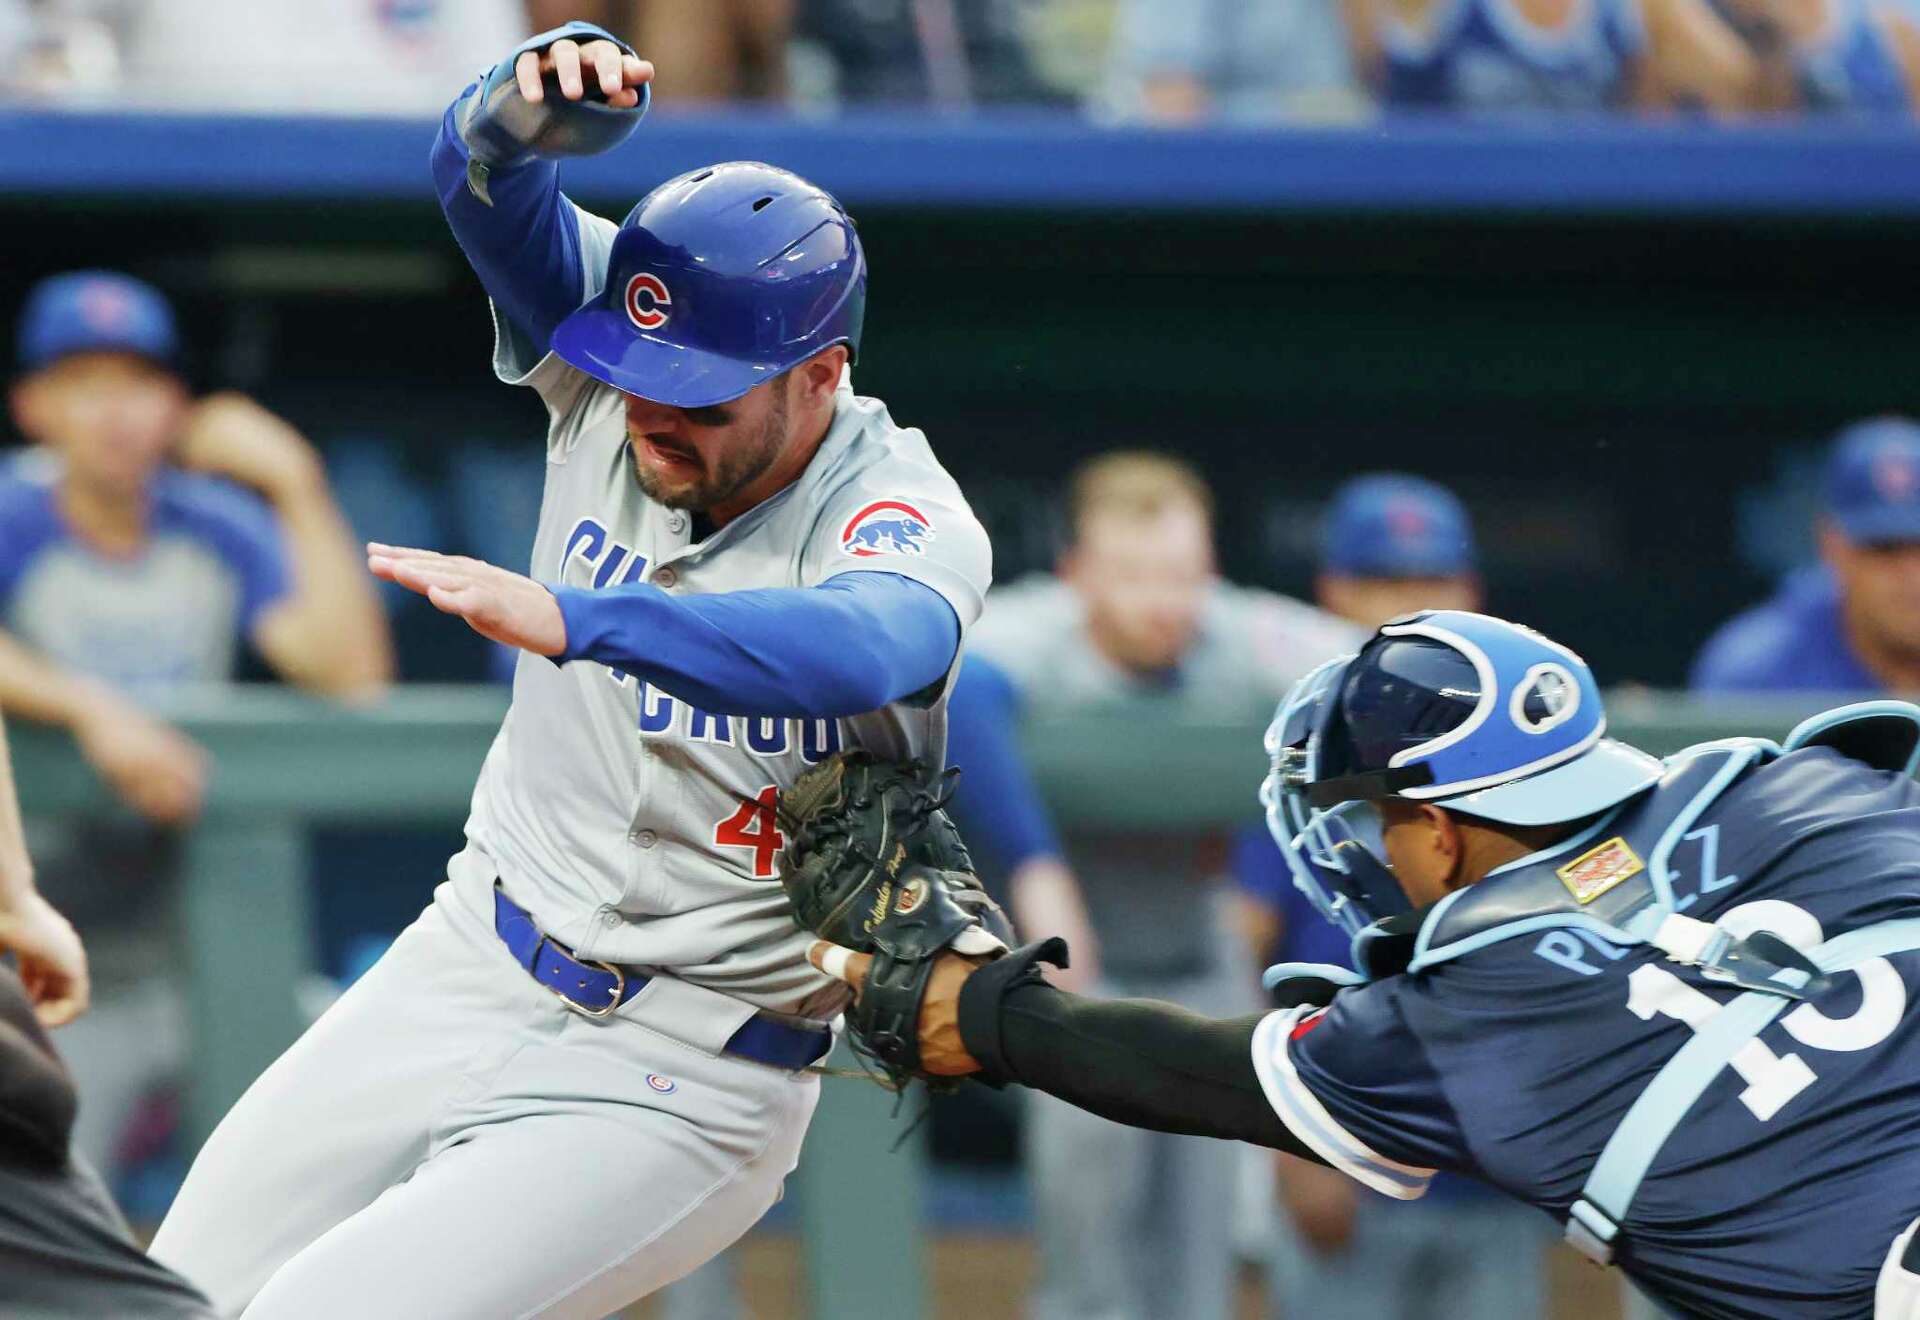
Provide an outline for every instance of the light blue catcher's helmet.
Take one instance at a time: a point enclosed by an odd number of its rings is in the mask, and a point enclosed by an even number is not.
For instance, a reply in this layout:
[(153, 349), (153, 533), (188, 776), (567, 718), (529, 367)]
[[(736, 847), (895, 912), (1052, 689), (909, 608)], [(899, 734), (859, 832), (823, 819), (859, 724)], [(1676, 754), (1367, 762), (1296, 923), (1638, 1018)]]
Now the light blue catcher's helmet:
[(1605, 711), (1591, 671), (1579, 656), (1527, 627), (1465, 611), (1429, 611), (1390, 621), (1355, 655), (1332, 660), (1302, 678), (1280, 705), (1265, 738), (1272, 766), (1260, 794), (1271, 830), (1296, 883), (1325, 917), (1352, 934), (1410, 905), (1377, 848), (1378, 824), (1366, 804), (1388, 797), (1427, 802), (1499, 823), (1527, 826), (1577, 820), (1610, 808), (1656, 783), (1663, 763), (1645, 752), (1605, 737)]

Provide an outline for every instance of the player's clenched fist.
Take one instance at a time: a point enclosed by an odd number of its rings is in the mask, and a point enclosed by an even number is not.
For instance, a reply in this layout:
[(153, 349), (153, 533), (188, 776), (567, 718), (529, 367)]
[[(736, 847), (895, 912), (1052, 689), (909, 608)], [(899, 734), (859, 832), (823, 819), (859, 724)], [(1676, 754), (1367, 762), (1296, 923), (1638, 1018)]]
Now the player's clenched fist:
[(542, 51), (524, 51), (515, 59), (514, 76), (524, 100), (537, 105), (545, 99), (544, 77), (553, 74), (564, 99), (577, 102), (587, 95), (587, 82), (591, 79), (601, 99), (615, 109), (631, 109), (640, 103), (639, 87), (652, 79), (655, 70), (650, 62), (624, 52), (610, 40), (590, 40), (583, 44), (564, 37)]
[(469, 557), (444, 555), (434, 551), (368, 543), (368, 568), (375, 576), (426, 596), (437, 609), (463, 618), (478, 633), (489, 639), (547, 656), (559, 655), (566, 647), (566, 625), (558, 603), (548, 588), (525, 576)]

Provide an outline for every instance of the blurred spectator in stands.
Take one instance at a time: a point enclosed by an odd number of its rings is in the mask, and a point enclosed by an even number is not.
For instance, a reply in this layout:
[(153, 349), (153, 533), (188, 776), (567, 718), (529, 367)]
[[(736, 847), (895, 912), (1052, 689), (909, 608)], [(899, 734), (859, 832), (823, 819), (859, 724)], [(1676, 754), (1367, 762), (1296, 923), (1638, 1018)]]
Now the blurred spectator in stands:
[(1697, 657), (1690, 682), (1696, 692), (1787, 691), (1920, 693), (1920, 425), (1902, 417), (1883, 417), (1855, 424), (1840, 433), (1833, 445), (1826, 478), (1825, 513), (1817, 530), (1821, 564), (1790, 575), (1774, 598), (1726, 622), (1710, 639)]
[[(1013, 726), (1023, 708), (1048, 717), (1146, 701), (1195, 721), (1258, 717), (1307, 669), (1359, 643), (1357, 631), (1302, 603), (1224, 583), (1215, 574), (1211, 494), (1197, 473), (1178, 460), (1141, 452), (1095, 458), (1073, 477), (1068, 513), (1070, 543), (1055, 575), (1038, 575), (995, 590), (970, 640), (950, 708), (949, 759), (965, 773), (954, 807), (979, 857), (1006, 883), (1015, 925), (1029, 936), (1063, 934), (1073, 947), (1069, 980), (1107, 993), (1169, 999), (1215, 1015), (1251, 1011), (1256, 986), (1227, 923), (1224, 836), (1104, 829), (1057, 837), (1015, 745)], [(1030, 1313), (1041, 1320), (1226, 1320), (1233, 1292), (1231, 1220), (1238, 1154), (1228, 1144), (1125, 1128), (1040, 1096), (1028, 1111), (1028, 1172), (1035, 1208), (1041, 1274)]]
[(349, 0), (327, 4), (306, 0), (43, 0), (37, 6), (42, 67), (36, 81), (42, 94), (146, 107), (366, 114), (429, 113), (443, 106), (446, 86), (460, 86), (531, 31), (523, 0)]
[(1036, 74), (1025, 44), (1024, 0), (803, 0), (798, 30), (808, 42), (828, 53), (835, 87), (823, 90), (822, 99), (849, 102), (917, 102), (954, 108), (1008, 102), (1029, 103), (1059, 98)]
[(794, 18), (794, 0), (527, 0), (534, 30), (545, 30), (575, 19), (595, 23), (620, 35), (652, 60), (659, 70), (655, 94), (677, 104), (688, 101), (785, 100), (787, 49)]
[(116, 42), (106, 25), (69, 5), (40, 0), (0, 0), (0, 96), (28, 99), (106, 97), (121, 67)]
[[(1269, 1292), (1275, 1316), (1339, 1320), (1451, 1320), (1455, 1317), (1544, 1315), (1544, 1253), (1551, 1228), (1529, 1209), (1467, 1181), (1439, 1178), (1425, 1198), (1408, 1204), (1380, 1196), (1325, 1167), (1278, 1155), (1280, 1231), (1270, 1263)], [(1371, 633), (1390, 618), (1424, 609), (1478, 609), (1482, 595), (1470, 522), (1460, 501), (1443, 486), (1412, 476), (1381, 472), (1352, 479), (1336, 493), (1324, 526), (1316, 596), (1321, 606)], [(1238, 834), (1232, 855), (1241, 929), (1255, 963), (1318, 962), (1351, 967), (1348, 938), (1316, 911), (1295, 885), (1264, 824)]]
[(1390, 107), (1468, 111), (1576, 111), (1615, 108), (1654, 109), (1695, 107), (1732, 114), (1762, 106), (1764, 73), (1754, 54), (1704, 0), (1344, 0), (1355, 59), (1365, 77)]
[(375, 696), (391, 678), (387, 631), (359, 550), (335, 506), (319, 461), (295, 429), (244, 397), (227, 393), (193, 402), (180, 378), (174, 315), (157, 290), (120, 274), (81, 272), (49, 278), (31, 291), (18, 330), (19, 373), (9, 395), (16, 427), (50, 455), (46, 465), (16, 464), (0, 477), (0, 710), (70, 729), (86, 760), (143, 821), (33, 821), (33, 842), (44, 889), (76, 922), (94, 953), (95, 1011), (62, 1039), (87, 1102), (75, 1133), (82, 1153), (103, 1168), (143, 1091), (176, 1058), (182, 1027), (168, 980), (171, 877), (178, 827), (199, 811), (208, 768), (195, 743), (144, 709), (147, 703), (193, 683), (227, 682), (246, 642), (281, 676), (310, 689), (355, 700)]
[(1465, 509), (1450, 491), (1430, 481), (1404, 474), (1380, 473), (1354, 478), (1336, 493), (1323, 526), (1321, 562), (1315, 586), (1319, 606), (1370, 632), (1392, 617), (1422, 609), (1478, 610), (1483, 592), (1476, 568), (1473, 533)]
[(1178, 124), (1216, 117), (1236, 121), (1349, 118), (1365, 113), (1371, 100), (1356, 80), (1337, 0), (1290, 0), (1286, 3), (1249, 4), (1242, 0), (1122, 0), (1110, 55), (1110, 71), (1100, 107), (1115, 117)]
[(1747, 43), (1764, 69), (1763, 103), (1771, 108), (1900, 115), (1910, 114), (1920, 101), (1920, 28), (1913, 13), (1875, 0), (1711, 0), (1716, 10)]

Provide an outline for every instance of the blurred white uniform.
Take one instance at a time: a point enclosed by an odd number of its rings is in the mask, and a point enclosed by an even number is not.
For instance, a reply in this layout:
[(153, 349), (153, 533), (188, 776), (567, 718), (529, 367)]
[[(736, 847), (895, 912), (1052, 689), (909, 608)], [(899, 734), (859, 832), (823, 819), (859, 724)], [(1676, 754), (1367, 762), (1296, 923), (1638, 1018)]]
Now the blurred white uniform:
[(82, 0), (70, 7), (104, 21), (118, 38), (125, 81), (112, 87), (114, 102), (159, 108), (377, 114), (436, 114), (444, 107), (446, 87), (463, 84), (530, 33), (525, 7), (514, 0)]
[[(1034, 1197), (1041, 1272), (1030, 1312), (1036, 1320), (1227, 1320), (1233, 1297), (1232, 1233), (1238, 1152), (1230, 1143), (1124, 1127), (1034, 1092), (1028, 1123), (1028, 1174)], [(1241, 716), (1273, 705), (1293, 682), (1317, 664), (1359, 645), (1357, 629), (1315, 608), (1268, 593), (1217, 582), (1208, 594), (1198, 630), (1173, 672), (1151, 678), (1131, 674), (1106, 658), (1089, 638), (1080, 596), (1056, 577), (1036, 575), (994, 593), (967, 649), (1004, 670), (1026, 709), (1039, 713), (1088, 712), (1127, 698), (1163, 701), (1194, 718)], [(1187, 832), (1074, 833), (1063, 840), (1067, 861), (1079, 878), (1100, 953), (1104, 984), (1093, 993), (1170, 1000), (1211, 1016), (1228, 1017), (1258, 1008), (1257, 981), (1223, 912), (1225, 845)]]

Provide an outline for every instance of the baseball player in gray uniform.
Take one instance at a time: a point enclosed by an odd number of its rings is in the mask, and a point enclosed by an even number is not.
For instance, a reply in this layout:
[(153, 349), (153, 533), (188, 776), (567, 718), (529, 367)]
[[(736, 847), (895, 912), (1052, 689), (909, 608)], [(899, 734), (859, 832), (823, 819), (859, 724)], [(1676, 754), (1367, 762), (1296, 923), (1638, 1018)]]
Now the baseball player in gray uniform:
[[(1227, 919), (1225, 839), (1146, 831), (1054, 835), (1006, 731), (1017, 713), (1090, 712), (1118, 702), (1158, 701), (1189, 719), (1238, 719), (1277, 699), (1288, 683), (1357, 642), (1358, 630), (1301, 602), (1222, 582), (1214, 573), (1210, 492), (1187, 465), (1152, 453), (1115, 453), (1093, 460), (1074, 477), (1070, 502), (1072, 541), (1056, 575), (1035, 576), (995, 591), (969, 646), (954, 704), (953, 760), (967, 772), (954, 803), (974, 845), (1005, 872), (1015, 921), (1024, 932), (1070, 933), (1076, 982), (1112, 994), (1170, 1000), (1218, 1017), (1256, 1007), (1257, 983)], [(1037, 1320), (1224, 1320), (1232, 1314), (1233, 1220), (1239, 1153), (1226, 1143), (1126, 1128), (1042, 1095), (1029, 1110), (1027, 1146), (1042, 1269), (1030, 1313)]]
[(370, 546), (369, 565), (494, 639), (521, 648), (511, 707), (480, 774), (463, 849), (429, 907), (374, 968), (241, 1098), (202, 1150), (153, 1250), (208, 1292), (220, 1314), (256, 1317), (600, 1317), (680, 1277), (742, 1235), (778, 1199), (818, 1096), (810, 1066), (827, 1050), (840, 988), (810, 968), (775, 874), (784, 840), (774, 804), (801, 771), (845, 745), (943, 765), (946, 695), (963, 633), (979, 613), (991, 569), (987, 538), (925, 441), (847, 383), (864, 311), (865, 259), (845, 210), (819, 188), (766, 164), (721, 164), (661, 184), (619, 226), (580, 211), (559, 191), (553, 154), (605, 149), (644, 111), (651, 67), (607, 33), (576, 23), (528, 41), (450, 107), (433, 153), (433, 173), (450, 225), (493, 300), (499, 377), (534, 389), (549, 410), (544, 497), (530, 575), (420, 550)]

